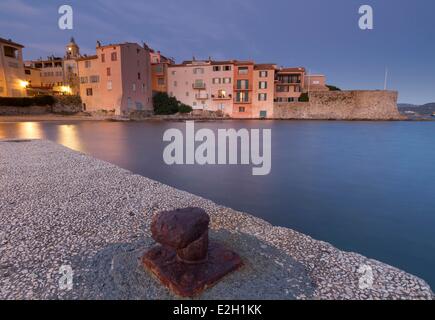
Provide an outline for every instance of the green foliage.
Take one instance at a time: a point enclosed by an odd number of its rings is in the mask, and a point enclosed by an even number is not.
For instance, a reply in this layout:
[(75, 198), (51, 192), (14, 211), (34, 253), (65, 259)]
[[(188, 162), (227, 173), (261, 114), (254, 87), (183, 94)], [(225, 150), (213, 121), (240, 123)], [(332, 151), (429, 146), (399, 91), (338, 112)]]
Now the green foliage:
[(61, 96), (56, 96), (55, 98), (56, 102), (57, 102), (63, 105), (74, 106), (81, 105), (82, 103), (81, 97), (78, 95), (63, 95)]
[(305, 92), (301, 94), (299, 98), (299, 102), (309, 102), (309, 97), (308, 93)]
[(326, 85), (329, 89), (331, 91), (341, 91), (341, 89), (335, 86), (331, 85)]
[(193, 111), (192, 107), (188, 105), (182, 103), (179, 105), (178, 112), (181, 113), (189, 113)]
[(175, 114), (179, 112), (184, 113), (188, 113), (192, 111), (192, 107), (183, 104), (174, 97), (171, 97), (166, 93), (161, 92), (156, 94), (153, 98), (154, 112), (157, 115), (168, 115)]
[(52, 106), (56, 101), (54, 97), (53, 96), (45, 95), (47, 96), (25, 97), (0, 97), (0, 106), (10, 106), (19, 107), (40, 106), (45, 106), (47, 105)]

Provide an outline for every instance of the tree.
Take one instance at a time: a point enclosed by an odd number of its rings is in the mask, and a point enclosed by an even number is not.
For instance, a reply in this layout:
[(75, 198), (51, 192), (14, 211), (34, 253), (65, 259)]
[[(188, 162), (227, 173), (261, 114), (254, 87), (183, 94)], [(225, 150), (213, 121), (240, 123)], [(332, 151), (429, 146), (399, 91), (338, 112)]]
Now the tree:
[(168, 115), (177, 113), (178, 111), (179, 106), (180, 102), (174, 97), (170, 97), (167, 93), (161, 92), (156, 94), (153, 98), (154, 112), (154, 113), (158, 115)]
[(326, 85), (330, 91), (341, 91), (341, 89), (335, 86), (331, 85)]
[(301, 94), (299, 98), (299, 102), (309, 102), (309, 97), (308, 93), (305, 92)]

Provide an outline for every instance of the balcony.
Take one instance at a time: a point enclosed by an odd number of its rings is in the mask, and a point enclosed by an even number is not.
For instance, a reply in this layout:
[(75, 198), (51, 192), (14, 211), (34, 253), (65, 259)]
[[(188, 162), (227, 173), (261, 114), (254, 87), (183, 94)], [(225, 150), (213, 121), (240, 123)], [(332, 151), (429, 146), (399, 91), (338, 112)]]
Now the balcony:
[(198, 90), (204, 89), (206, 88), (206, 84), (203, 82), (196, 82), (192, 84), (192, 88), (195, 89), (200, 89)]
[(231, 100), (232, 98), (232, 94), (227, 94), (229, 95), (211, 95), (212, 99), (215, 100)]
[(207, 100), (209, 97), (210, 96), (206, 93), (198, 93), (200, 94), (195, 94), (195, 98), (198, 100)]

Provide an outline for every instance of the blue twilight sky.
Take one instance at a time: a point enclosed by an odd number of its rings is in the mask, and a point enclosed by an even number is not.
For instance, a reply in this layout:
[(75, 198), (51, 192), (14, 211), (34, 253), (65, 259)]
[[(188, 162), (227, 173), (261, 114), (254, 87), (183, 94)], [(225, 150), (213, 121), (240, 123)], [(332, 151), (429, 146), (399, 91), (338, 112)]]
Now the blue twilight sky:
[[(54, 54), (63, 55), (64, 46), (73, 34), (83, 53), (94, 54), (96, 39), (106, 43), (130, 41), (144, 42), (179, 61), (193, 57), (221, 59), (253, 59), (258, 62), (271, 62), (286, 66), (305, 66), (313, 73), (325, 73), (329, 83), (347, 89), (383, 89), (385, 67), (389, 70), (389, 88), (400, 90), (400, 102), (421, 104), (435, 101), (435, 1), (429, 0), (238, 0), (146, 0), (138, 1), (100, 0), (60, 1), (0, 0), (0, 37), (10, 38), (26, 46), (24, 53), (26, 59)], [(74, 30), (66, 31), (58, 29), (58, 7), (63, 4), (71, 4), (74, 10)], [(374, 8), (374, 31), (361, 31), (358, 26), (358, 8), (365, 3)]]

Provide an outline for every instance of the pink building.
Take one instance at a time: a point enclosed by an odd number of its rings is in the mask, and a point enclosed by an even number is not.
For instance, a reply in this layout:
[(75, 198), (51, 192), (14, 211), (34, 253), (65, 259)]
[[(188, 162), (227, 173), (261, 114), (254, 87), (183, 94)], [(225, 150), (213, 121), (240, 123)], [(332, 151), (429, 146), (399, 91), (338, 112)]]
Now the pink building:
[(275, 82), (275, 102), (297, 102), (303, 90), (305, 81), (305, 68), (299, 67), (301, 68), (282, 68), (276, 71)]
[(78, 65), (80, 81), (80, 94), (86, 111), (91, 111), (105, 110), (112, 111), (118, 115), (125, 115), (133, 111), (152, 111), (151, 65), (149, 48), (145, 45), (142, 47), (135, 43), (124, 43), (122, 44), (112, 44), (104, 46), (98, 45), (96, 49), (96, 56), (82, 58), (78, 60)]
[(254, 66), (253, 79), (253, 96), (252, 113), (252, 117), (257, 118), (269, 118), (273, 117), (273, 113), (275, 84), (275, 78), (276, 64), (257, 64)]
[(26, 96), (26, 89), (27, 83), (25, 79), (25, 75), (22, 52), (23, 46), (10, 40), (0, 38), (0, 96), (13, 97), (21, 97)]

